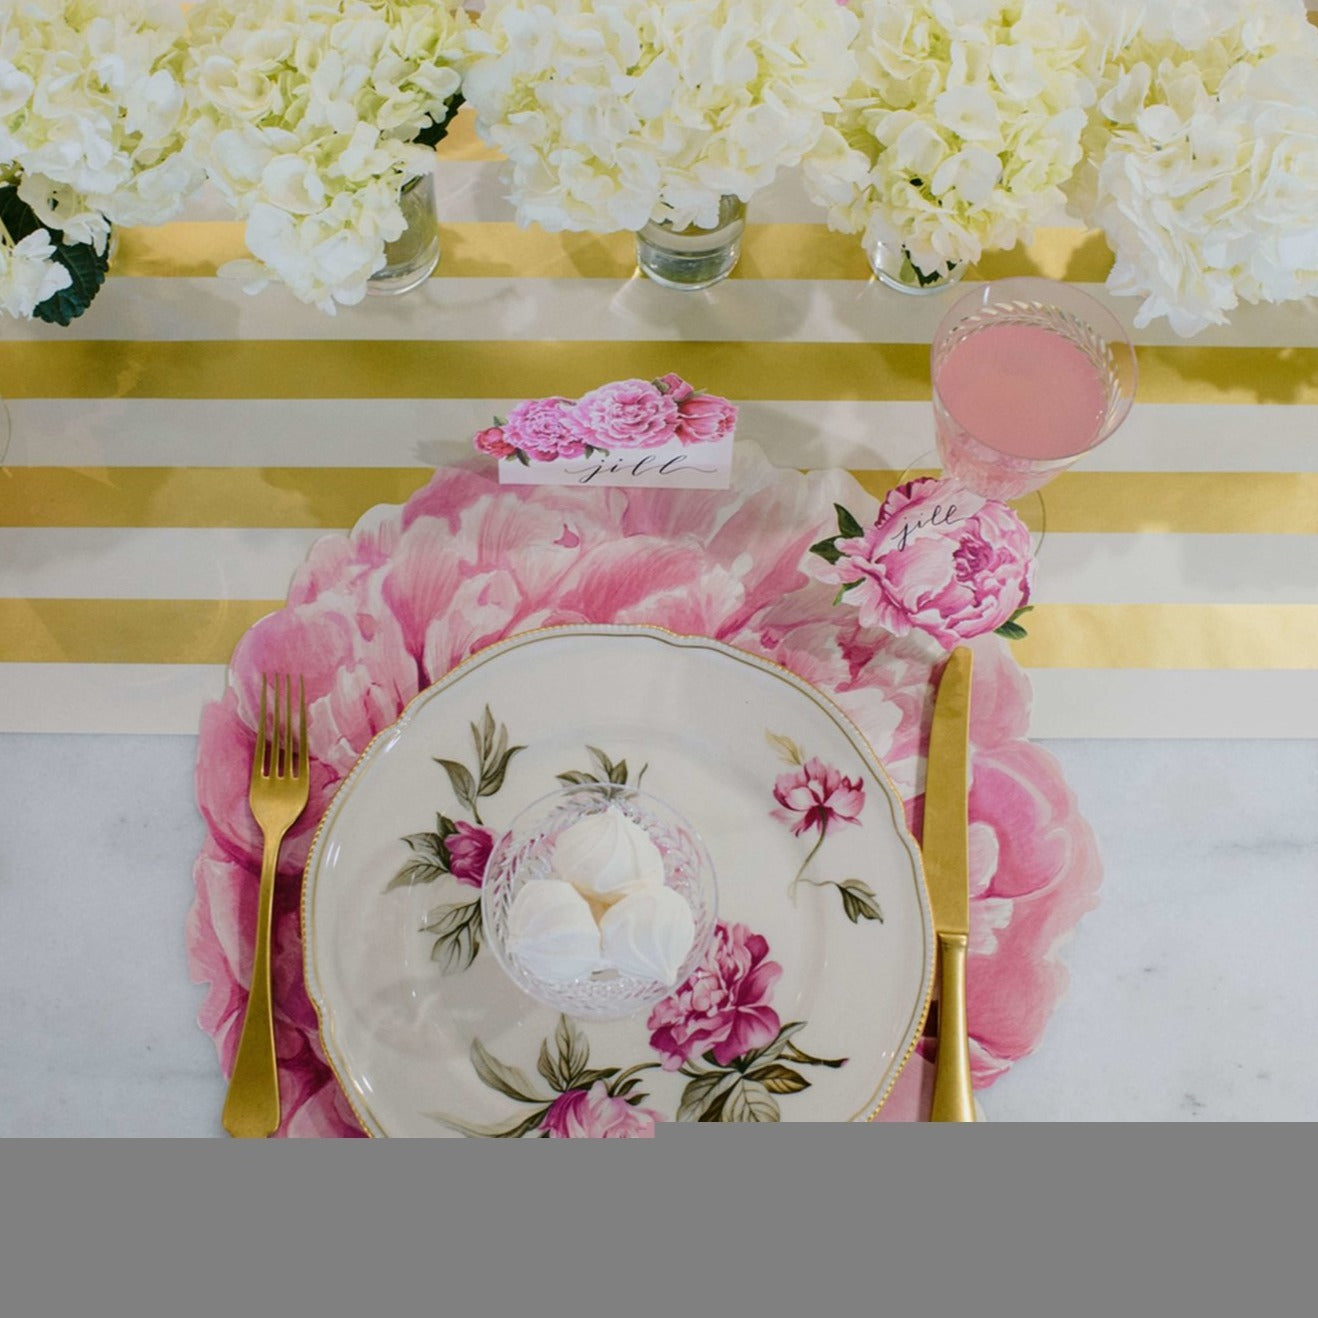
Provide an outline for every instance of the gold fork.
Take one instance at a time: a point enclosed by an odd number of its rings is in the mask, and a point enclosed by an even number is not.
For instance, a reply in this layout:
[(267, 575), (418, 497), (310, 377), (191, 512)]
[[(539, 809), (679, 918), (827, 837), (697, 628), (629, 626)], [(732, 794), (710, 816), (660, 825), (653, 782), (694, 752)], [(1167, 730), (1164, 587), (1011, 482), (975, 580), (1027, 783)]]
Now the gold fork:
[(263, 1138), (273, 1133), (280, 1124), (280, 1100), (271, 1003), (270, 938), (277, 859), (284, 835), (306, 807), (309, 793), (309, 776), (306, 760), (306, 705), (303, 678), (297, 678), (300, 713), (297, 735), (293, 736), (292, 677), (274, 677), (274, 719), (268, 719), (267, 678), (263, 676), (260, 725), (252, 766), (249, 791), (250, 808), (265, 837), (258, 903), (258, 921), (248, 1003), (232, 1076), (222, 1114), (223, 1127), (233, 1136)]

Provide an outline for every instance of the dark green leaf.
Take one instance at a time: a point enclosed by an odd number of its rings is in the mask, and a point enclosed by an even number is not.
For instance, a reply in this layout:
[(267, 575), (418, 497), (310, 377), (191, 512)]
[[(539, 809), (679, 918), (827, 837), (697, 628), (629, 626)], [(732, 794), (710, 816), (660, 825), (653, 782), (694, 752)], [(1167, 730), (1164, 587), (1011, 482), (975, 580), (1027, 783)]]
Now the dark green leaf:
[(384, 892), (414, 885), (431, 883), (449, 873), (448, 869), (440, 867), (419, 859), (413, 859), (405, 863), (385, 887)]
[(520, 449), (514, 449), (513, 457), (521, 464), (528, 467), (532, 464), (528, 454), (524, 451)]
[(488, 1087), (516, 1101), (535, 1103), (544, 1102), (543, 1097), (535, 1093), (533, 1083), (520, 1069), (502, 1062), (491, 1054), (478, 1039), (473, 1039), (470, 1051), (471, 1063), (479, 1079)]
[(432, 863), (447, 868), (450, 860), (444, 838), (438, 832), (407, 835), (402, 839), (417, 856)]
[(862, 526), (849, 511), (838, 504), (834, 504), (835, 510), (837, 514), (840, 537), (849, 539), (862, 537), (864, 533)]
[(693, 1121), (718, 1120), (717, 1115), (710, 1117), (705, 1115), (716, 1103), (720, 1111), (727, 1091), (740, 1078), (736, 1072), (717, 1071), (703, 1074), (690, 1080), (683, 1091), (675, 1117), (677, 1121)]
[(519, 745), (507, 749), (491, 767), (490, 772), (483, 777), (479, 789), (479, 796), (491, 796), (498, 792), (503, 786), (509, 762), (513, 756), (526, 748)]
[(566, 1015), (561, 1015), (554, 1035), (559, 1057), (559, 1069), (564, 1078), (566, 1088), (574, 1087), (577, 1083), (579, 1075), (584, 1071), (589, 1060), (589, 1043), (585, 1036)]
[(602, 751), (595, 747), (587, 746), (587, 751), (596, 764), (605, 782), (613, 782), (614, 762)]
[(445, 104), (443, 108), (437, 115), (435, 111), (431, 111), (430, 121), (418, 132), (413, 141), (420, 145), (433, 148), (446, 136), (452, 120), (464, 103), (464, 98), (460, 92), (454, 94)]
[(565, 1083), (557, 1068), (554, 1058), (550, 1051), (548, 1040), (544, 1040), (541, 1045), (537, 1062), (537, 1069), (542, 1076), (556, 1093), (562, 1093), (565, 1087)]
[(1028, 634), (1025, 628), (1014, 622), (1008, 620), (995, 630), (995, 634), (1009, 640), (1017, 640), (1025, 638)]
[(723, 1122), (777, 1122), (781, 1119), (779, 1105), (774, 1097), (765, 1086), (757, 1081), (739, 1077), (738, 1083), (729, 1090), (720, 1118)]
[(437, 828), (436, 829), (437, 835), (442, 839), (446, 839), (458, 832), (457, 826), (454, 821), (445, 816), (439, 812), (436, 817)]
[(717, 1093), (703, 1110), (697, 1118), (698, 1122), (719, 1122), (724, 1120), (723, 1114), (730, 1091), (730, 1087)]
[(480, 950), (483, 932), (480, 900), (435, 908), (429, 913), (428, 922), (422, 926), (422, 932), (433, 934), (436, 940), (431, 952), (431, 960), (439, 965), (442, 974), (447, 975), (465, 970), (473, 963)]
[(588, 1089), (600, 1080), (609, 1080), (618, 1074), (619, 1068), (615, 1066), (606, 1068), (589, 1068), (579, 1073), (575, 1080), (573, 1088)]
[[(36, 306), (33, 312), (35, 317), (46, 322), (67, 325), (86, 310), (104, 281), (109, 263), (107, 242), (106, 251), (98, 254), (91, 244), (63, 243), (58, 229), (47, 229), (54, 247), (54, 259), (69, 271), (72, 283)], [(15, 184), (0, 185), (0, 220), (15, 245), (30, 234), (46, 227), (19, 196)]]
[(822, 558), (830, 564), (836, 564), (842, 557), (841, 551), (836, 548), (836, 537), (831, 537), (810, 546), (809, 552)]
[(610, 776), (610, 782), (617, 785), (625, 785), (628, 780), (628, 770), (626, 761), (625, 759), (616, 763)]
[(567, 785), (579, 785), (596, 784), (600, 781), (595, 777), (582, 771), (571, 771), (556, 775), (557, 779)]
[(831, 1069), (839, 1069), (847, 1063), (848, 1058), (830, 1059), (815, 1057), (798, 1048), (795, 1044), (789, 1044), (783, 1051), (782, 1055), (789, 1060), (800, 1064), (824, 1066)]
[(772, 1094), (781, 1095), (799, 1092), (809, 1087), (811, 1083), (798, 1072), (779, 1063), (772, 1063), (747, 1074), (747, 1080), (760, 1083)]
[(841, 893), (845, 915), (853, 923), (858, 923), (861, 919), (883, 922), (883, 915), (875, 894), (869, 886), (857, 879), (848, 879), (834, 884)]
[(469, 770), (459, 762), (437, 758), (435, 762), (441, 765), (448, 775), (454, 792), (461, 803), (474, 812), (476, 808), (476, 798), (477, 784)]

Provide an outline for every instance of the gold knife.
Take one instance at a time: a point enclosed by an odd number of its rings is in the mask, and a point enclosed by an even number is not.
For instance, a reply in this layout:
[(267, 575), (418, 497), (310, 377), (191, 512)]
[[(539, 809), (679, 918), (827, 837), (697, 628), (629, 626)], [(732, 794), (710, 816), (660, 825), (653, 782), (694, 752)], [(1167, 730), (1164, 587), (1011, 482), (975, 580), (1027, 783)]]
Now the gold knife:
[(973, 653), (968, 648), (960, 647), (951, 652), (937, 690), (927, 761), (922, 849), (926, 882), (934, 917), (940, 979), (937, 1059), (930, 1120), (937, 1122), (974, 1122), (966, 1011), (965, 972), (969, 927), (967, 813), (968, 731)]

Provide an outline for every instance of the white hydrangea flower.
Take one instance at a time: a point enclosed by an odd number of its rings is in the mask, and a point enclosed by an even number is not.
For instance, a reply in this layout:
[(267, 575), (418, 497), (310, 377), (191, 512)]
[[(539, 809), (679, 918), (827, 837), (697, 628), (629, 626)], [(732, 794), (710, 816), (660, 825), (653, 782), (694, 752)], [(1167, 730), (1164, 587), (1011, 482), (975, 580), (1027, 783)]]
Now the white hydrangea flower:
[(178, 211), (201, 177), (183, 150), (183, 93), (180, 79), (182, 15), (177, 5), (161, 0), (24, 0), (6, 5), (0, 15), (0, 180), (18, 184), (20, 195), (47, 229), (74, 243), (90, 243), (103, 253), (112, 224), (160, 224)]
[(489, 0), (467, 41), (463, 93), (476, 112), (478, 132), (507, 157), (510, 190), (519, 222), (554, 230), (618, 231), (640, 229), (652, 219), (713, 228), (724, 194), (748, 201), (784, 168), (797, 165), (814, 146), (856, 72), (848, 47), (857, 25), (852, 13), (832, 0), (688, 0), (557, 0)]
[(30, 233), (14, 245), (0, 225), (0, 310), (13, 317), (30, 318), (37, 306), (72, 283), (68, 268), (54, 259), (54, 247), (49, 233), (43, 229)]
[(460, 91), (459, 40), (471, 23), (462, 9), (432, 0), (203, 0), (189, 14), (184, 78), (190, 112), (189, 147), (212, 183), (246, 223), (246, 242), (253, 259), (229, 263), (220, 271), (253, 292), (277, 280), (300, 299), (330, 312), (363, 299), (370, 276), (386, 265), (385, 244), (401, 237), (406, 226), (399, 196), (402, 185), (432, 169), (434, 151), (413, 141)]
[(1301, 0), (1254, 0), (1246, 10), (1231, 0), (1169, 0), (1138, 4), (1128, 0), (1094, 0), (1088, 19), (1104, 57), (1097, 100), (1084, 135), (1086, 162), (1069, 187), (1073, 213), (1104, 231), (1116, 259), (1107, 286), (1114, 292), (1143, 298), (1133, 322), (1139, 328), (1162, 316), (1184, 337), (1223, 322), (1239, 302), (1277, 302), (1318, 294), (1318, 34), (1307, 22)]
[(806, 185), (814, 200), (827, 208), (830, 227), (904, 250), (925, 275), (944, 274), (953, 266), (1029, 238), (1033, 226), (1064, 206), (1063, 188), (1080, 161), (1080, 138), (1095, 91), (1086, 53), (1091, 36), (1068, 0), (855, 0), (860, 24), (853, 46), (860, 74), (817, 148), (805, 161)]

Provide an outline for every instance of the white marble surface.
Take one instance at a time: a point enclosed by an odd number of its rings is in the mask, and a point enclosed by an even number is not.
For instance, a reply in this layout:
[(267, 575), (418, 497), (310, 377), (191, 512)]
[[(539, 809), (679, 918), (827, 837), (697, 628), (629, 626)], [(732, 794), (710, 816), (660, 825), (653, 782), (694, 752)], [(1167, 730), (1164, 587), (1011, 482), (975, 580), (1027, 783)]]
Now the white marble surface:
[[(1318, 743), (1131, 742), (1050, 742), (1099, 837), (1106, 868), (1100, 908), (1085, 917), (1064, 953), (1072, 983), (1037, 1050), (983, 1097), (989, 1120), (1314, 1120), (1318, 1114), (1318, 962), (1312, 951), (1318, 920)], [(180, 737), (4, 736), (0, 746), (0, 1136), (218, 1136), (223, 1087), (211, 1042), (194, 1023), (202, 992), (187, 979), (182, 926), (191, 900), (191, 866), (204, 832), (191, 795), (195, 740)]]

